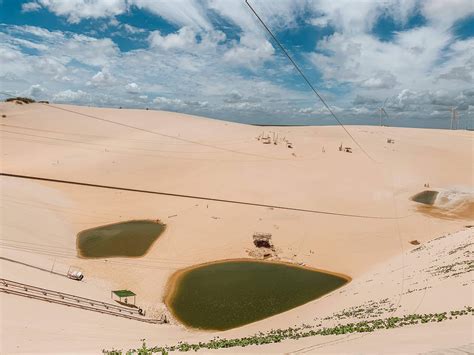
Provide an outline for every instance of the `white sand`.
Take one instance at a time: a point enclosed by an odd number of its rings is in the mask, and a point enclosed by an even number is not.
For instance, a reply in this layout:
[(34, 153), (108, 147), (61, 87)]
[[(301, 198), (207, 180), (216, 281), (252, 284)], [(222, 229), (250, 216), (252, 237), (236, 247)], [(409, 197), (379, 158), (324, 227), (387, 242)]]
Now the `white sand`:
[[(247, 257), (254, 231), (271, 232), (282, 259), (349, 275), (355, 280), (342, 290), (352, 290), (379, 268), (389, 269), (388, 260), (402, 267), (401, 255), (414, 247), (408, 242), (417, 238), (421, 243), (463, 228), (472, 209), (446, 219), (422, 213), (408, 197), (423, 190), (425, 182), (435, 189), (471, 191), (473, 183), (473, 132), (399, 128), (348, 126), (349, 130), (377, 162), (368, 159), (339, 127), (257, 127), (166, 112), (88, 108), (62, 105), (60, 107), (150, 130), (156, 134), (131, 129), (37, 104), (26, 105), (0, 104), (1, 122), (1, 171), (5, 172), (126, 187), (352, 214), (386, 217), (390, 219), (374, 219), (334, 216), (76, 186), (1, 177), (0, 255), (47, 269), (63, 272), (71, 265), (82, 267), (86, 275), (84, 282), (79, 283), (32, 268), (0, 260), (0, 277), (102, 300), (110, 300), (110, 289), (129, 288), (138, 294), (137, 302), (152, 315), (165, 311), (162, 300), (167, 279), (176, 270), (195, 264), (221, 259)], [(213, 334), (187, 330), (179, 325), (149, 325), (0, 293), (2, 312), (2, 352), (97, 352), (104, 347), (135, 348), (143, 337), (151, 344), (170, 344), (178, 340), (209, 339)], [(138, 259), (85, 260), (76, 258), (75, 241), (77, 232), (94, 226), (126, 220), (147, 218), (160, 219), (169, 227), (145, 257)], [(382, 284), (359, 287), (358, 294), (343, 298), (336, 293), (279, 315), (226, 333), (229, 338), (277, 327), (283, 328), (372, 299), (396, 296), (402, 275), (394, 274), (393, 288)], [(438, 302), (434, 296), (423, 300), (422, 306), (433, 311), (444, 311), (473, 301), (467, 296), (473, 287), (457, 284), (440, 289), (447, 295)], [(460, 342), (444, 342), (435, 338), (430, 349), (443, 349), (465, 345), (466, 321), (458, 320), (451, 335)], [(283, 145), (265, 145), (255, 139), (263, 130), (276, 132), (293, 142), (293, 150)], [(268, 351), (295, 351), (301, 345), (273, 344)], [(357, 342), (362, 347), (384, 342), (372, 334)], [(350, 352), (353, 345), (341, 343), (335, 351)], [(352, 154), (338, 152), (341, 143), (354, 149)], [(414, 259), (410, 266), (419, 271), (423, 266)], [(416, 330), (427, 335), (431, 330), (420, 325)], [(307, 338), (301, 348), (320, 341)], [(409, 303), (402, 311), (410, 311), (415, 308)], [(395, 144), (385, 143), (388, 137), (395, 139)], [(406, 329), (399, 329), (393, 333), (403, 335)], [(449, 333), (449, 321), (442, 330)]]

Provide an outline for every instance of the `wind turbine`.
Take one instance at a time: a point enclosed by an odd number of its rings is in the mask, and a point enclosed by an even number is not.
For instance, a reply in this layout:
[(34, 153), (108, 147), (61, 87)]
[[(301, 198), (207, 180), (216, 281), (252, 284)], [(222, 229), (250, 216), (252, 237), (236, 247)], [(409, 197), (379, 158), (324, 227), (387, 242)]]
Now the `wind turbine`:
[(458, 129), (458, 118), (457, 111), (455, 107), (452, 107), (451, 110), (452, 115), (451, 118), (451, 124), (450, 126), (451, 130), (454, 129)]
[(379, 108), (380, 125), (381, 127), (383, 123), (383, 115), (385, 115), (388, 119), (389, 117), (387, 113), (384, 108), (386, 103), (388, 99), (388, 97), (387, 97), (384, 102), (382, 106), (382, 107)]

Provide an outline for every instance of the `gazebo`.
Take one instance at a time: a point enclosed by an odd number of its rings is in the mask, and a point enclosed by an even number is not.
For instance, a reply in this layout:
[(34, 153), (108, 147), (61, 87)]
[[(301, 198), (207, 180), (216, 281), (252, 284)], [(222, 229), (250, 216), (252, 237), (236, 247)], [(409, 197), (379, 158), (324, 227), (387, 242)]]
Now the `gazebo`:
[(125, 302), (124, 303), (128, 304), (128, 297), (132, 297), (133, 295), (133, 304), (135, 307), (136, 298), (136, 294), (133, 292), (129, 290), (116, 290), (111, 292), (111, 297), (112, 299), (117, 301), (114, 297), (114, 295), (118, 297), (119, 298), (118, 302), (122, 303), (122, 298), (125, 298)]

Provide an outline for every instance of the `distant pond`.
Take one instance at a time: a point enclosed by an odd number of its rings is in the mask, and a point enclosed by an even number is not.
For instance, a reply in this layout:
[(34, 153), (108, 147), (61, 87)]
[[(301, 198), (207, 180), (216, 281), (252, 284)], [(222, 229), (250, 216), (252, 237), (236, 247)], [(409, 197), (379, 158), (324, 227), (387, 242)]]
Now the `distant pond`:
[(434, 204), (439, 193), (437, 191), (427, 190), (426, 190), (419, 193), (418, 193), (412, 197), (412, 200), (416, 202), (429, 205), (433, 205)]
[(241, 260), (239, 261), (228, 261), (206, 264), (179, 272), (173, 276), (168, 285), (168, 293), (165, 299), (166, 303), (178, 320), (190, 327), (211, 330), (225, 330), (237, 327), (257, 321), (291, 309), (318, 298), (340, 287), (348, 282), (348, 278), (297, 266), (280, 263)]
[(86, 258), (125, 257), (137, 257), (145, 255), (151, 246), (163, 232), (166, 226), (160, 222), (149, 220), (134, 220), (130, 221), (106, 225), (84, 230), (77, 235), (76, 245), (79, 256)]

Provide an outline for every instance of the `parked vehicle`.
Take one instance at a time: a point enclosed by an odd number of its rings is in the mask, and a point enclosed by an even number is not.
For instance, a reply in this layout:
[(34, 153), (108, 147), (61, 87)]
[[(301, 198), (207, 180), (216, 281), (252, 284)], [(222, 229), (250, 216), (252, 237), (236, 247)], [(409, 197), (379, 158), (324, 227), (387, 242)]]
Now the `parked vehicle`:
[(76, 269), (72, 269), (70, 267), (67, 273), (67, 277), (74, 280), (80, 281), (84, 278), (84, 274), (80, 271)]

